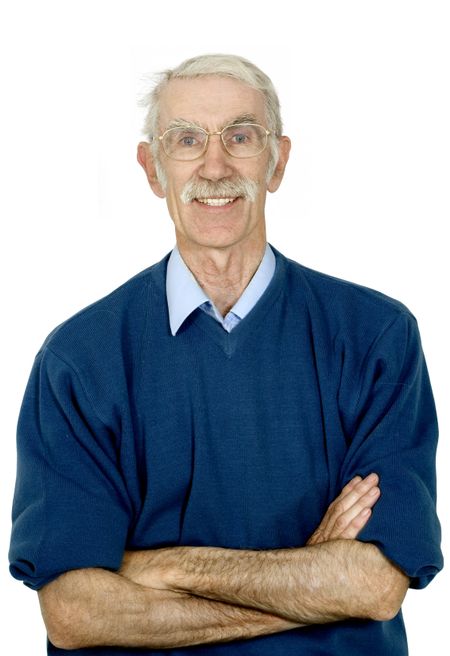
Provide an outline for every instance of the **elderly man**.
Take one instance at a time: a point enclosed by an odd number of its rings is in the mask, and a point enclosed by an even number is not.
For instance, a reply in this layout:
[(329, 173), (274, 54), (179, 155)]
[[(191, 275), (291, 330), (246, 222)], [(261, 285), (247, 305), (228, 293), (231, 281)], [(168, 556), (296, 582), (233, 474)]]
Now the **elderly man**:
[(49, 636), (48, 653), (111, 654), (172, 654), (345, 655), (398, 656), (408, 653), (400, 607), (408, 587), (423, 588), (442, 567), (435, 502), (436, 421), (433, 400), (415, 319), (403, 305), (377, 292), (315, 272), (288, 259), (266, 243), (265, 197), (280, 186), (291, 144), (282, 131), (277, 97), (268, 77), (247, 60), (233, 56), (212, 55), (195, 58), (164, 74), (149, 98), (147, 129), (151, 143), (139, 143), (137, 155), (155, 195), (165, 199), (175, 227), (177, 245), (169, 255), (55, 329), (38, 352), (19, 420), (17, 481), (10, 557), (12, 574), (37, 591)]

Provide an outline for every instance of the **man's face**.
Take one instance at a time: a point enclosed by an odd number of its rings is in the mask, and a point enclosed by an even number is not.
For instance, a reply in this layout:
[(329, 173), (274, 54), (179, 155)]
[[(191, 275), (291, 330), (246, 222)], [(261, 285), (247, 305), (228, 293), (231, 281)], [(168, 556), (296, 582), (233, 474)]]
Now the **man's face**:
[[(207, 151), (200, 157), (192, 161), (177, 161), (168, 157), (160, 146), (160, 163), (166, 173), (167, 185), (164, 191), (170, 215), (175, 225), (178, 243), (215, 248), (225, 248), (247, 240), (265, 240), (265, 223), (264, 212), (266, 192), (268, 187), (266, 178), (270, 152), (268, 147), (257, 156), (241, 159), (233, 157), (226, 152), (218, 134), (209, 138)], [(254, 116), (253, 122), (266, 126), (264, 99), (261, 93), (236, 80), (212, 76), (193, 79), (176, 79), (171, 81), (161, 95), (159, 127), (161, 135), (168, 128), (172, 121), (181, 119), (197, 125), (211, 132), (220, 130), (242, 115)], [(249, 179), (258, 184), (254, 201), (239, 197), (224, 206), (211, 206), (195, 198), (187, 203), (182, 200), (181, 195), (187, 183), (207, 183), (208, 198), (230, 197), (229, 193), (224, 194), (218, 185), (222, 182), (234, 182), (241, 177)]]

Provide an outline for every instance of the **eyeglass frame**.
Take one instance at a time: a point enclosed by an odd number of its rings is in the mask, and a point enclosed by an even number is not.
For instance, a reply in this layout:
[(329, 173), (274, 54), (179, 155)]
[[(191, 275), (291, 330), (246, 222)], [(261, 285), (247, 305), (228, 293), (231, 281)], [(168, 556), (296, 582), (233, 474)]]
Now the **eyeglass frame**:
[[(162, 135), (158, 136), (158, 140), (161, 144), (165, 154), (171, 159), (178, 161), (194, 161), (204, 155), (207, 150), (210, 136), (218, 135), (226, 153), (232, 157), (239, 159), (247, 159), (261, 154), (267, 147), (269, 136), (273, 134), (273, 132), (269, 130), (262, 125), (257, 123), (247, 122), (249, 123), (238, 123), (236, 124), (232, 123), (226, 126), (219, 131), (208, 132), (207, 130), (194, 124), (191, 126), (186, 126), (186, 129), (198, 130), (206, 134), (206, 138), (202, 152), (194, 158), (185, 160), (176, 158), (168, 154), (164, 147), (163, 140), (167, 133), (173, 130), (183, 129), (183, 126), (175, 126), (167, 129)], [(228, 151), (222, 136), (225, 130), (231, 127), (238, 127), (241, 126), (256, 126), (261, 128), (265, 131), (266, 139), (264, 146), (260, 151), (254, 154), (241, 157), (233, 154)]]

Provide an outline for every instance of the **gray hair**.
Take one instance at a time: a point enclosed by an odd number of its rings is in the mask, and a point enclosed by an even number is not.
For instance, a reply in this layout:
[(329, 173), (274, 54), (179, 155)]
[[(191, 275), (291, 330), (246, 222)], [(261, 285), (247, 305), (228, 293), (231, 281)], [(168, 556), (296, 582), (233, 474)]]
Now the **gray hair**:
[(152, 152), (154, 157), (158, 178), (164, 189), (167, 184), (166, 177), (159, 159), (159, 141), (156, 137), (159, 131), (159, 105), (162, 92), (172, 79), (181, 78), (187, 79), (213, 75), (221, 77), (230, 77), (240, 81), (261, 92), (264, 96), (267, 127), (272, 133), (269, 138), (270, 155), (267, 173), (267, 180), (271, 179), (278, 160), (278, 139), (282, 134), (282, 123), (278, 96), (270, 79), (265, 73), (248, 60), (235, 55), (217, 54), (209, 54), (188, 59), (181, 63), (178, 67), (161, 72), (155, 76), (157, 82), (153, 89), (142, 98), (141, 105), (147, 109), (143, 131), (151, 143)]

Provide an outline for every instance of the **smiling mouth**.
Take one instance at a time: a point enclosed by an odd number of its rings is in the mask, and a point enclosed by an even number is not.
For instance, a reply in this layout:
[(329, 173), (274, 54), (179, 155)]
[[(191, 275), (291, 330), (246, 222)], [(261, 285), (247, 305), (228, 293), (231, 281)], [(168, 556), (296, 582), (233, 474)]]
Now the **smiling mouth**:
[(208, 206), (215, 207), (220, 207), (228, 205), (236, 201), (239, 197), (235, 197), (233, 198), (195, 198), (196, 201)]

